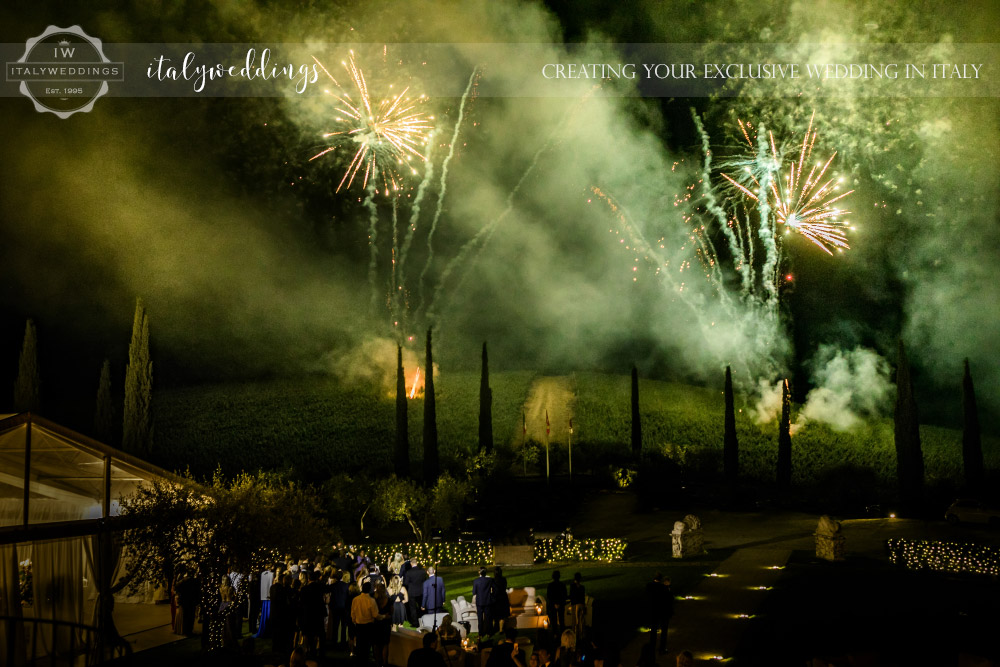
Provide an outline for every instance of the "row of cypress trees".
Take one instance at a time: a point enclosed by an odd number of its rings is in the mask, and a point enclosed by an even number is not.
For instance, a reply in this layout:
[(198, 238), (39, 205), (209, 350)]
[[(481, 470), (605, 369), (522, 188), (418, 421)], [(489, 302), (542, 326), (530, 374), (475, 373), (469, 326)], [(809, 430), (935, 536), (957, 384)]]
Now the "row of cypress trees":
[[(919, 432), (919, 421), (910, 368), (903, 343), (900, 339), (898, 346), (898, 361), (896, 375), (897, 394), (894, 411), (894, 441), (897, 458), (897, 478), (902, 512), (912, 513), (920, 512), (924, 491), (924, 465)], [(962, 446), (965, 482), (969, 492), (978, 493), (984, 489), (985, 477), (980, 427), (974, 387), (968, 362), (965, 358), (962, 386), (963, 429)], [(728, 365), (725, 370), (724, 391), (723, 465), (725, 482), (733, 484), (738, 480), (739, 450), (735, 418), (735, 404), (731, 369)], [(790, 488), (792, 473), (792, 447), (790, 429), (791, 400), (788, 379), (782, 382), (781, 412), (779, 427), (776, 484), (782, 488)], [(631, 447), (634, 458), (641, 455), (641, 424), (637, 368), (633, 364), (631, 395)]]
[[(422, 477), (426, 485), (433, 485), (440, 473), (439, 446), (436, 419), (436, 405), (433, 372), (432, 330), (428, 328), (426, 341), (424, 400)], [(410, 476), (411, 468), (409, 450), (408, 406), (402, 357), (402, 345), (397, 345), (396, 409), (396, 432), (394, 452), (394, 467), (397, 477)], [(487, 343), (483, 342), (478, 436), (479, 451), (487, 455), (493, 451), (492, 392), (489, 382)]]
[[(140, 455), (148, 454), (151, 450), (153, 433), (152, 420), (152, 366), (149, 349), (149, 322), (145, 307), (141, 299), (137, 299), (129, 351), (129, 360), (126, 370), (121, 447), (126, 451)], [(38, 413), (41, 407), (41, 381), (38, 363), (37, 329), (34, 321), (28, 318), (19, 359), (18, 375), (14, 387), (14, 411), (19, 412), (31, 412)], [(106, 358), (102, 364), (98, 387), (94, 421), (94, 434), (98, 440), (111, 443), (115, 436), (111, 381), (110, 361)]]

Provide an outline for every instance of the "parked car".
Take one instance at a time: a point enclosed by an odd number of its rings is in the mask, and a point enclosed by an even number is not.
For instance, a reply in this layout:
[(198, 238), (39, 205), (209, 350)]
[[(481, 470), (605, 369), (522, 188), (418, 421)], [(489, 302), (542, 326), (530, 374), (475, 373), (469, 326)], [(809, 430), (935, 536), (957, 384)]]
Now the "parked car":
[(1000, 527), (1000, 509), (988, 508), (980, 501), (972, 499), (957, 499), (950, 505), (945, 514), (945, 519), (950, 523), (956, 524), (961, 523), (987, 523), (993, 526)]

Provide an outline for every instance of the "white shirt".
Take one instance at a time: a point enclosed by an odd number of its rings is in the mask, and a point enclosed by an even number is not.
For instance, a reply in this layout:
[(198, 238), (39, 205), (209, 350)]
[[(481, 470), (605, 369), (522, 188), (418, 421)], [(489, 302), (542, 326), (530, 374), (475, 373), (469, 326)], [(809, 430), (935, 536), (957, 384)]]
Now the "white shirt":
[(269, 600), (269, 591), (274, 579), (274, 571), (263, 571), (261, 574), (261, 600)]

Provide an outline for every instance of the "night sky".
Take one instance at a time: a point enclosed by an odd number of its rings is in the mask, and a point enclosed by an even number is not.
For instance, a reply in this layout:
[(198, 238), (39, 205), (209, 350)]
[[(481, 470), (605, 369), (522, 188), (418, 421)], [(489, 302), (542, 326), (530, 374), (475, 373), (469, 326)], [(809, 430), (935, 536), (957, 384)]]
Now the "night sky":
[[(388, 3), (259, 2), (207, 7), (195, 2), (121, 3), (116, 10), (42, 1), (25, 10), (0, 8), (1, 42), (19, 45), (51, 24), (77, 25), (108, 43), (287, 43), (296, 63), (315, 55), (337, 64), (347, 44), (451, 43), (455, 64), (447, 72), (375, 58), (364, 64), (373, 92), (394, 84), (441, 86), (457, 94), (431, 98), (421, 107), (435, 118), (433, 169), (419, 215), (412, 214), (424, 171), (406, 177), (396, 210), (400, 240), (411, 220), (417, 225), (405, 264), (404, 310), (390, 311), (393, 205), (376, 197), (376, 278), (371, 286), (367, 193), (359, 184), (335, 192), (353, 151), (308, 159), (328, 145), (332, 106), (324, 96), (107, 98), (64, 121), (36, 111), (16, 90), (0, 100), (0, 249), (0, 388), (13, 386), (25, 317), (39, 325), (44, 413), (74, 419), (92, 399), (103, 357), (123, 377), (134, 301), (140, 295), (149, 306), (155, 375), (158, 386), (305, 373), (334, 373), (350, 379), (378, 366), (399, 336), (420, 351), (426, 326), (433, 324), (441, 369), (476, 369), (480, 341), (489, 339), (494, 369), (534, 368), (547, 373), (591, 368), (624, 373), (634, 360), (647, 376), (721, 385), (721, 368), (733, 363), (748, 392), (790, 374), (798, 401), (824, 385), (862, 413), (885, 414), (884, 389), (901, 335), (914, 362), (925, 420), (956, 423), (962, 358), (969, 357), (984, 411), (1000, 413), (998, 223), (1000, 119), (996, 97), (978, 96), (977, 84), (996, 92), (998, 7), (993, 3), (871, 5), (861, 2), (660, 3), (566, 2), (482, 2)], [(533, 59), (505, 59), (485, 66), (467, 103), (446, 182), (440, 179), (466, 80), (477, 65), (468, 46), (493, 42), (545, 44), (551, 62), (570, 62), (579, 55), (620, 62), (632, 44), (687, 43), (716, 47), (728, 57), (751, 63), (766, 51), (805, 61), (819, 51), (829, 60), (856, 62), (870, 45), (895, 45), (912, 59), (957, 61), (968, 44), (985, 45), (984, 79), (949, 96), (909, 97), (884, 81), (858, 81), (826, 94), (793, 81), (729, 82), (725, 97), (642, 97), (621, 80), (593, 92), (594, 81), (569, 82), (571, 95), (547, 98)], [(702, 120), (716, 160), (710, 179), (729, 212), (752, 224), (757, 210), (723, 187), (724, 161), (745, 155), (736, 118), (765, 124), (791, 153), (814, 111), (818, 155), (837, 153), (835, 168), (850, 186), (851, 250), (829, 256), (800, 237), (782, 237), (777, 303), (744, 298), (724, 238), (703, 206), (685, 219), (674, 202), (701, 179), (702, 141), (691, 110)], [(690, 236), (699, 223), (718, 252), (721, 279), (706, 279)], [(668, 285), (635, 239), (662, 248), (674, 276)], [(432, 247), (426, 237), (439, 200), (442, 207)], [(613, 198), (618, 212), (594, 194), (594, 187)]]

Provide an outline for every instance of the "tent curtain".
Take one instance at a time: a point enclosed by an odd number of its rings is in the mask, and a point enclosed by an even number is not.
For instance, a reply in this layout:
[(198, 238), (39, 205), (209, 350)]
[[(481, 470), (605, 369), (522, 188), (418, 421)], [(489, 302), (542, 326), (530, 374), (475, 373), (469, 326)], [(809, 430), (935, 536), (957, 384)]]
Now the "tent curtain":
[(105, 532), (93, 535), (83, 543), (87, 566), (88, 578), (94, 583), (97, 593), (91, 606), (91, 624), (99, 629), (102, 636), (97, 639), (95, 656), (99, 662), (113, 658), (113, 651), (115, 647), (125, 643), (121, 638), (114, 624), (113, 613), (115, 598), (112, 592), (114, 586), (123, 574), (122, 543), (113, 534)]
[(0, 662), (11, 667), (22, 667), (26, 661), (24, 634), (24, 626), (16, 620), (22, 617), (21, 608), (17, 544), (0, 545), (0, 616), (13, 617), (14, 620), (0, 622)]
[[(84, 612), (84, 537), (33, 542), (20, 555), (31, 560), (33, 591), (33, 605), (22, 609), (23, 617), (43, 620), (82, 623), (89, 621)], [(78, 520), (84, 517), (89, 507), (60, 500), (31, 498), (30, 509), (30, 522), (45, 522)], [(70, 644), (80, 648), (86, 639), (80, 632), (63, 627), (57, 628), (49, 623), (40, 623), (37, 628), (31, 628), (32, 633), (37, 632), (37, 655), (43, 655), (68, 650)], [(8, 520), (21, 507), (7, 500), (0, 502), (0, 520)], [(33, 626), (30, 622), (25, 627)]]

